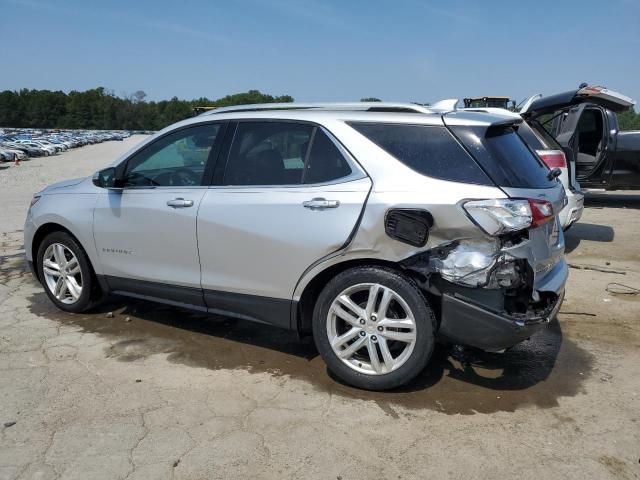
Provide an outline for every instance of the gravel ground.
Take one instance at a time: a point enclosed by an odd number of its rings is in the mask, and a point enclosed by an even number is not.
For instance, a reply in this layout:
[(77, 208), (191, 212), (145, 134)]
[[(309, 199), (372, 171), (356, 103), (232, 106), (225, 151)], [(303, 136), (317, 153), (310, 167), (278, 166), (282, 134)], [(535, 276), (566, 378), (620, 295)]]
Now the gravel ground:
[(474, 354), (462, 361), (440, 347), (426, 371), (408, 387), (392, 393), (374, 394), (351, 389), (330, 378), (310, 339), (299, 340), (287, 332), (219, 317), (206, 317), (181, 310), (116, 298), (92, 315), (68, 315), (55, 310), (25, 268), (21, 226), (31, 194), (50, 182), (94, 172), (139, 141), (142, 137), (96, 145), (0, 170), (0, 372), (0, 479), (108, 479), (317, 478), (321, 479), (418, 478), (565, 478), (640, 479), (640, 296), (611, 293), (613, 282), (640, 288), (640, 194), (590, 194), (582, 221), (567, 233), (568, 258), (572, 266), (565, 303), (558, 319), (547, 329), (504, 355)]

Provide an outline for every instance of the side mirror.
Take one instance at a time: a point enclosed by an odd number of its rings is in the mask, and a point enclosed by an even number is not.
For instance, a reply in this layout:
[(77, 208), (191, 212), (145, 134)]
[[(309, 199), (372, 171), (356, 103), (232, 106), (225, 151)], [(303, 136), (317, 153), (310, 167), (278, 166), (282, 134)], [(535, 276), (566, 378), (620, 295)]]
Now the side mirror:
[(111, 167), (104, 169), (97, 172), (93, 175), (92, 181), (95, 186), (102, 188), (114, 189), (115, 188), (121, 188), (117, 179), (116, 175), (116, 171), (115, 167)]

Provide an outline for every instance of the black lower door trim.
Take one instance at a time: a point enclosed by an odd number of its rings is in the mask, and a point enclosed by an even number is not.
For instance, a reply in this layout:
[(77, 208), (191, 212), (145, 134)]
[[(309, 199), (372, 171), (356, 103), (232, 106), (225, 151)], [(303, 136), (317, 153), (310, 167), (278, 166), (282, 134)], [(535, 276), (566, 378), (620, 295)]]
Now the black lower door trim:
[(181, 306), (202, 311), (206, 311), (206, 307), (201, 288), (179, 286), (147, 281), (111, 276), (106, 276), (106, 280), (109, 286), (109, 290), (114, 293), (158, 302), (176, 306)]
[(291, 318), (292, 302), (291, 300), (227, 292), (204, 290), (204, 298), (210, 312), (268, 324), (287, 329), (291, 329)]
[(290, 300), (228, 292), (205, 290), (198, 288), (180, 286), (112, 276), (100, 276), (100, 286), (108, 285), (108, 290), (112, 293), (139, 299), (161, 303), (179, 307), (253, 321), (287, 329), (295, 328), (296, 322), (292, 323), (292, 312), (297, 311), (297, 303)]

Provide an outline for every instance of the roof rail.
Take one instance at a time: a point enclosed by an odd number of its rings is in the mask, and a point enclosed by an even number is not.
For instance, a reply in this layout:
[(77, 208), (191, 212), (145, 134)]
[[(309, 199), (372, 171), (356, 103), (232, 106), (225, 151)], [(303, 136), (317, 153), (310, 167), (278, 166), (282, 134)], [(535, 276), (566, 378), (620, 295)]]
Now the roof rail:
[(382, 112), (411, 113), (433, 113), (432, 107), (425, 107), (421, 105), (410, 103), (372, 102), (346, 102), (344, 103), (269, 103), (261, 104), (241, 105), (217, 108), (205, 111), (199, 115), (213, 115), (223, 113), (278, 110), (315, 110), (338, 111), (359, 111)]

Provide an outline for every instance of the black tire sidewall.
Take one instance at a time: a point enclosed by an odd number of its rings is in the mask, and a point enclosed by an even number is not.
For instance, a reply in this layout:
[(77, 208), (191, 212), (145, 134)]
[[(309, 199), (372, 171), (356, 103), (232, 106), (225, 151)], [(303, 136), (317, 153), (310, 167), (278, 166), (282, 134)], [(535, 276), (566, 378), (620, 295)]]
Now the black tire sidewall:
[[(51, 233), (45, 237), (39, 246), (37, 256), (38, 272), (38, 276), (42, 284), (49, 299), (60, 309), (68, 312), (79, 313), (86, 311), (92, 306), (92, 292), (94, 288), (94, 282), (92, 269), (87, 256), (83, 249), (73, 237), (67, 233), (59, 231)], [(58, 300), (49, 289), (46, 283), (43, 270), (43, 258), (46, 250), (52, 243), (59, 243), (64, 245), (72, 251), (78, 260), (81, 270), (83, 284), (82, 287), (82, 292), (78, 301), (72, 304), (66, 304)]]
[[(313, 334), (317, 349), (333, 374), (346, 383), (359, 388), (370, 390), (386, 390), (395, 388), (405, 384), (417, 376), (426, 366), (431, 356), (435, 343), (435, 316), (427, 300), (413, 280), (390, 267), (354, 267), (339, 274), (328, 283), (319, 295), (314, 311), (313, 322)], [(409, 306), (415, 318), (417, 339), (412, 353), (408, 360), (398, 369), (384, 375), (369, 375), (358, 372), (345, 365), (334, 352), (328, 339), (326, 323), (330, 306), (336, 297), (348, 287), (360, 283), (377, 283), (390, 288), (399, 294)]]

